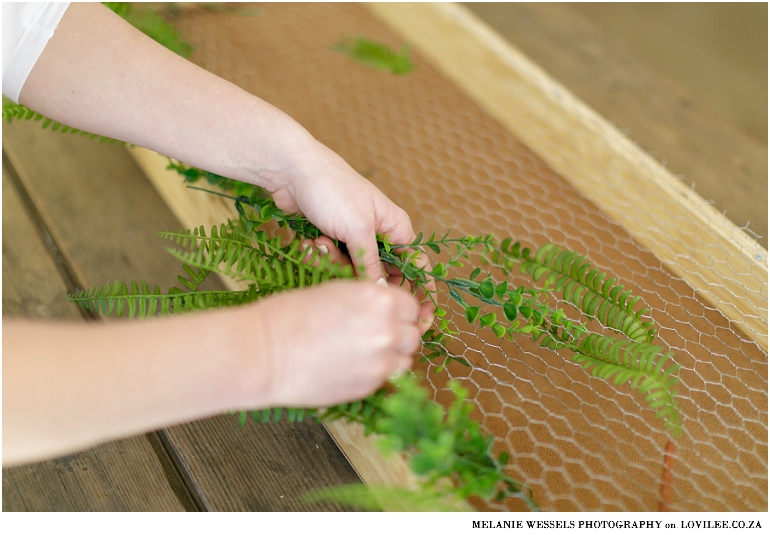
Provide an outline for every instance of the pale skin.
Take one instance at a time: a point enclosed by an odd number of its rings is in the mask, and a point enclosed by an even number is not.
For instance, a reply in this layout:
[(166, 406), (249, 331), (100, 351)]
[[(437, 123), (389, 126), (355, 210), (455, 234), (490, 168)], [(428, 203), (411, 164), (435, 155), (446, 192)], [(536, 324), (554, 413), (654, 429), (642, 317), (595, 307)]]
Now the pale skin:
[(412, 366), (412, 356), (433, 319), (432, 306), (398, 287), (400, 276), (384, 273), (376, 251), (376, 233), (386, 234), (394, 243), (410, 243), (415, 235), (407, 214), (340, 158), (279, 110), (162, 48), (99, 4), (72, 4), (21, 90), (20, 103), (71, 126), (148, 147), (189, 164), (268, 189), (281, 209), (302, 212), (327, 235), (307, 244), (344, 261), (331, 238), (347, 243), (356, 272), (363, 280), (330, 283), (317, 288), (287, 292), (244, 307), (141, 322), (92, 325), (3, 321), (3, 466), (24, 463), (78, 451), (101, 442), (239, 408), (257, 409), (274, 406), (321, 407), (361, 398), (376, 390), (387, 378)]

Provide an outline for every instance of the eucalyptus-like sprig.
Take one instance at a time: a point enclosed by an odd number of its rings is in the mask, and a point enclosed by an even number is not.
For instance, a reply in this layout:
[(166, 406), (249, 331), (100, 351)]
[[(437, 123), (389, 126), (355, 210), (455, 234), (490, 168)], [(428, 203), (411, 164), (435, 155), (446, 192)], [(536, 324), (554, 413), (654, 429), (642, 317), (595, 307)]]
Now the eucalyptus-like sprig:
[(467, 400), (468, 392), (456, 381), (449, 381), (448, 386), (455, 395), (454, 401), (446, 408), (429, 398), (427, 390), (419, 385), (414, 374), (407, 374), (393, 381), (393, 390), (383, 389), (357, 406), (357, 417), (350, 418), (347, 406), (344, 414), (340, 414), (338, 407), (324, 414), (321, 418), (342, 417), (362, 423), (367, 431), (380, 435), (380, 445), (385, 453), (401, 453), (407, 455), (411, 468), (421, 483), (420, 489), (364, 489), (357, 485), (329, 488), (313, 493), (307, 497), (314, 500), (332, 499), (337, 502), (365, 509), (375, 508), (373, 497), (386, 504), (390, 510), (426, 511), (459, 510), (467, 509), (467, 499), (473, 496), (500, 502), (512, 497), (522, 499), (533, 511), (538, 509), (529, 487), (507, 475), (509, 455), (504, 451), (494, 456), (492, 452), (493, 438), (482, 431), (479, 424), (470, 417), (473, 407)]

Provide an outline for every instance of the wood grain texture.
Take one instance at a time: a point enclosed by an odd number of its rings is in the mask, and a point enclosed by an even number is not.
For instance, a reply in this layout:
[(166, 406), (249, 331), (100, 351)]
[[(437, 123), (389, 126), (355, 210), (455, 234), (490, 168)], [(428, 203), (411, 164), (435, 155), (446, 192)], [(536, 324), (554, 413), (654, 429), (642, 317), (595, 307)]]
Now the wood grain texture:
[[(160, 463), (147, 439), (141, 436), (105, 444), (80, 453), (48, 461), (3, 469), (3, 511), (183, 511), (184, 507), (164, 477)], [(77, 309), (66, 300), (67, 289), (47, 248), (8, 175), (10, 171), (4, 164), (2, 185), (3, 215), (3, 314), (5, 318), (18, 317), (51, 320), (84, 321)]]
[(2, 187), (2, 210), (3, 234), (2, 311), (5, 318), (16, 317), (43, 319), (57, 319), (75, 321), (82, 319), (78, 311), (66, 300), (67, 288), (57, 272), (57, 268), (50, 253), (12, 184), (8, 168), (3, 164)]
[[(166, 169), (167, 158), (146, 149), (132, 148), (130, 153), (159, 192), (172, 211), (186, 227), (191, 228), (203, 224), (207, 227), (220, 224), (230, 218), (238, 216), (231, 202), (223, 202), (223, 198), (186, 188), (176, 171)], [(335, 421), (324, 424), (335, 441), (363, 481), (370, 485), (388, 485), (409, 486), (414, 483), (414, 477), (403, 458), (399, 457), (384, 458), (380, 453), (373, 437), (366, 437), (360, 424)], [(223, 276), (222, 283), (230, 289), (243, 289), (246, 285)]]
[(449, 4), (388, 4), (367, 4), (372, 12), (418, 49), (439, 71), (461, 88), (483, 109), (529, 146), (554, 169), (613, 220), (624, 228), (644, 247), (652, 251), (673, 273), (687, 281), (705, 301), (716, 307), (748, 336), (767, 351), (767, 250), (760, 246), (657, 162), (569, 92), (462, 6)]
[[(618, 39), (604, 32), (579, 13), (590, 7), (550, 3), (468, 3), (466, 7), (607, 120), (677, 176), (688, 186), (694, 185), (695, 191), (741, 228), (750, 221), (749, 228), (760, 236), (759, 244), (768, 248), (767, 208), (768, 163), (767, 147), (724, 120), (668, 78), (646, 66)], [(690, 7), (675, 8), (682, 16)], [(709, 8), (693, 5), (695, 13)]]
[[(156, 236), (156, 232), (181, 227), (137, 166), (121, 146), (104, 146), (76, 136), (40, 131), (38, 123), (15, 123), (4, 127), (4, 145), (25, 186), (38, 204), (40, 216), (48, 227), (62, 255), (66, 256), (79, 283), (86, 287), (97, 286), (113, 280), (143, 279), (163, 287), (174, 286), (182, 267), (164, 250), (167, 244)], [(321, 511), (339, 509), (328, 504), (308, 505), (287, 502), (280, 494), (296, 496), (306, 489), (358, 481), (354, 471), (330, 439), (323, 440), (325, 430), (316, 423), (285, 424), (286, 433), (297, 430), (292, 442), (271, 431), (268, 426), (249, 425), (239, 429), (235, 417), (220, 417), (209, 421), (177, 426), (166, 430), (174, 458), (183, 460), (177, 467), (199, 502), (220, 510), (285, 510), (292, 508)], [(312, 466), (318, 476), (298, 484), (298, 478), (283, 481), (255, 456), (242, 455), (247, 445), (254, 451), (261, 451), (304, 467)], [(227, 457), (214, 454), (202, 455), (207, 445), (216, 445), (216, 451), (230, 453)], [(206, 282), (208, 288), (222, 288), (213, 278)]]

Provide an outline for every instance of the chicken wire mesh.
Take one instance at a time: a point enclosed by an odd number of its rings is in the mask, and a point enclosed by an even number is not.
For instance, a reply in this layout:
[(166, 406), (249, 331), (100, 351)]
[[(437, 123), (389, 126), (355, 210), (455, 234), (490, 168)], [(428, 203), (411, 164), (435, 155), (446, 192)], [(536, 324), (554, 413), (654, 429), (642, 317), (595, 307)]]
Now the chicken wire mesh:
[[(332, 45), (345, 38), (365, 37), (399, 48), (404, 44), (360, 6), (349, 4), (269, 4), (247, 14), (189, 6), (178, 13), (175, 23), (183, 39), (194, 47), (192, 61), (285, 111), (341, 156), (410, 214), (415, 230), (510, 236), (533, 248), (551, 242), (575, 250), (641, 296), (658, 328), (658, 342), (675, 352), (674, 359), (680, 366), (679, 405), (683, 419), (683, 435), (677, 442), (670, 509), (686, 511), (767, 510), (767, 355), (744, 330), (699, 297), (690, 286), (606, 217), (523, 144), (414, 53), (418, 69), (407, 77), (370, 69), (333, 50)], [(502, 341), (489, 332), (467, 325), (462, 310), (445, 301), (449, 320), (461, 333), (450, 342), (450, 349), (475, 363), (472, 369), (454, 363), (441, 373), (431, 373), (432, 364), (422, 364), (436, 400), (447, 402), (452, 398), (445, 382), (460, 378), (475, 405), (475, 414), (485, 430), (495, 436), (495, 447), (511, 452), (510, 474), (532, 486), (535, 500), (544, 510), (657, 510), (667, 433), (635, 393), (593, 377), (565, 355), (543, 349), (531, 340)], [(477, 507), (495, 510), (520, 510), (525, 504), (511, 499), (503, 504), (474, 502)], [(759, 290), (766, 306), (767, 284), (763, 281)], [(645, 210), (643, 198), (628, 210)], [(529, 284), (525, 278), (513, 275), (513, 284)], [(736, 286), (743, 273), (725, 283)]]

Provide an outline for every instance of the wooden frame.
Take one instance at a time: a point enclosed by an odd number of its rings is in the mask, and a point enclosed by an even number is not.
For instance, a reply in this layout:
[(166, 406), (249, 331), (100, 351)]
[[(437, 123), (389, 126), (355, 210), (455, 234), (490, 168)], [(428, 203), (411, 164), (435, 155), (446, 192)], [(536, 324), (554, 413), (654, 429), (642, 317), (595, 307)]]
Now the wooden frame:
[[(767, 251), (600, 116), (584, 104), (461, 5), (424, 3), (395, 4), (369, 4), (371, 11), (409, 42), (441, 72), (473, 99), (478, 105), (537, 153), (546, 163), (595, 204), (612, 220), (624, 228), (643, 246), (651, 250), (672, 272), (681, 277), (705, 300), (735, 322), (743, 332), (767, 351), (768, 347), (767, 321)], [(625, 209), (642, 203), (649, 207), (648, 211)]]
[[(367, 5), (367, 9), (413, 46), (436, 68), (514, 135), (537, 153), (544, 161), (652, 253), (675, 274), (683, 279), (707, 302), (718, 309), (767, 352), (767, 251), (755, 242), (627, 138), (460, 5), (425, 3)], [(218, 224), (235, 212), (221, 199), (184, 189), (175, 172), (165, 170), (167, 160), (143, 149), (133, 149), (134, 156), (179, 219), (189, 227)], [(383, 460), (371, 441), (365, 438), (359, 426), (334, 423), (326, 426), (365, 483), (411, 485), (415, 479), (402, 459)]]

